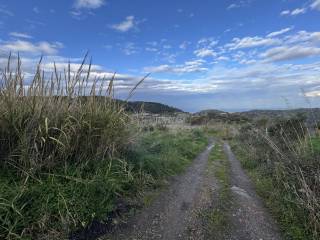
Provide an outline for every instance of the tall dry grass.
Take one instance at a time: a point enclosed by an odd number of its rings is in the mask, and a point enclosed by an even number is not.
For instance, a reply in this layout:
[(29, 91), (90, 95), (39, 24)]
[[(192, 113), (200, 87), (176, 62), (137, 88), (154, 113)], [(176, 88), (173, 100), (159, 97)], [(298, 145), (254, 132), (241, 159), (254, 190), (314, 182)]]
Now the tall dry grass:
[(76, 72), (72, 72), (70, 63), (63, 72), (59, 72), (55, 64), (53, 73), (48, 73), (42, 70), (42, 61), (39, 60), (33, 79), (25, 79), (20, 57), (14, 58), (9, 56), (8, 62), (1, 73), (0, 88), (0, 238), (13, 239), (19, 239), (25, 237), (32, 239), (45, 238), (65, 238), (61, 234), (65, 234), (77, 226), (86, 225), (94, 218), (101, 217), (114, 208), (114, 200), (132, 180), (127, 163), (119, 158), (127, 147), (130, 140), (130, 123), (129, 118), (121, 106), (112, 98), (113, 94), (114, 79), (100, 79), (91, 77), (91, 62), (87, 63), (86, 56)]
[(286, 234), (292, 239), (319, 239), (320, 235), (320, 165), (319, 136), (312, 135), (304, 123), (301, 119), (291, 119), (279, 121), (269, 126), (266, 131), (266, 126), (246, 126), (241, 131), (238, 139), (241, 146), (238, 150), (244, 154), (243, 163), (246, 168), (253, 171), (258, 185), (258, 189), (266, 198), (269, 205), (277, 216), (279, 221), (283, 224)]
[[(15, 70), (11, 70), (11, 61), (10, 57), (2, 75), (0, 97), (0, 140), (1, 164), (9, 165), (22, 171), (36, 171), (40, 169), (49, 170), (57, 165), (64, 166), (68, 161), (80, 163), (90, 158), (101, 159), (111, 156), (122, 148), (127, 143), (127, 132), (126, 126), (128, 119), (122, 108), (112, 98), (113, 79), (90, 79), (91, 64), (85, 65), (85, 58), (78, 70), (73, 73), (70, 69), (70, 63), (64, 73), (59, 73), (55, 65), (54, 72), (49, 76), (41, 70), (41, 60), (39, 63), (35, 74), (30, 84), (25, 84), (21, 66), (21, 61), (18, 57)], [(96, 86), (99, 81), (100, 85)]]

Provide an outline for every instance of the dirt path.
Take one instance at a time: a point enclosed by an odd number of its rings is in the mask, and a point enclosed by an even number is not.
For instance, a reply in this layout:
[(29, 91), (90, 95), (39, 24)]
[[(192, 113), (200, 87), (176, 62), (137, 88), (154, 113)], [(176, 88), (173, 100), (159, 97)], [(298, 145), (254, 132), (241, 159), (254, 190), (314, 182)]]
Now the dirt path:
[(219, 199), (221, 186), (221, 182), (215, 178), (215, 169), (217, 166), (208, 161), (209, 154), (214, 146), (211, 142), (208, 147), (198, 156), (184, 174), (174, 178), (170, 187), (159, 194), (152, 204), (134, 217), (124, 226), (113, 233), (112, 236), (107, 236), (102, 239), (123, 240), (205, 240), (209, 239), (216, 240), (279, 240), (281, 239), (278, 229), (257, 195), (249, 179), (242, 169), (239, 162), (232, 152), (229, 145), (226, 142), (223, 147), (230, 164), (231, 192), (231, 196), (226, 205), (225, 213), (227, 220), (224, 227), (220, 225), (212, 231), (206, 217), (202, 214), (213, 212), (221, 203)]
[(228, 239), (236, 240), (277, 240), (281, 239), (278, 228), (271, 217), (256, 193), (251, 182), (241, 167), (240, 163), (232, 152), (228, 143), (224, 143), (224, 150), (229, 159), (231, 171), (231, 189), (233, 198), (232, 203), (230, 220), (233, 226), (228, 234)]
[(209, 187), (214, 190), (215, 186), (215, 182), (207, 178), (205, 173), (209, 154), (214, 145), (211, 142), (208, 147), (195, 159), (193, 163), (182, 176), (176, 177), (169, 189), (161, 193), (153, 203), (130, 221), (127, 225), (126, 229), (122, 229), (121, 232), (115, 233), (110, 239), (137, 239), (142, 240), (161, 239), (165, 240), (186, 239), (205, 239), (204, 234), (199, 227), (194, 227), (202, 223), (197, 223), (195, 219), (198, 219), (197, 212), (204, 205), (211, 201), (211, 197), (207, 194), (202, 194), (201, 192)]

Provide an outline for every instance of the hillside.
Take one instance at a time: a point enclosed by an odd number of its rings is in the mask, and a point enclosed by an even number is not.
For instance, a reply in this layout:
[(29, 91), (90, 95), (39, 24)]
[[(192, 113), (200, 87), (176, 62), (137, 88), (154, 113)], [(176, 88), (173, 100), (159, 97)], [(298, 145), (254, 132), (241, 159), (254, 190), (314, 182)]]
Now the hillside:
[(126, 104), (126, 110), (130, 112), (139, 112), (143, 110), (145, 112), (155, 114), (165, 114), (182, 113), (183, 111), (177, 108), (173, 107), (160, 103), (154, 102), (134, 101), (130, 101), (126, 103), (122, 102), (125, 104)]
[(304, 119), (309, 126), (313, 126), (320, 121), (320, 108), (299, 108), (301, 109), (279, 110), (253, 110), (242, 112), (230, 113), (218, 110), (213, 109), (200, 111), (192, 115), (196, 118), (197, 122), (207, 122), (211, 120), (220, 121), (237, 121), (235, 122), (252, 120), (253, 121), (265, 118), (271, 120), (282, 119), (297, 118)]
[[(125, 111), (132, 113), (136, 113), (142, 111), (146, 113), (157, 114), (168, 114), (181, 113), (185, 113), (182, 110), (168, 105), (156, 102), (135, 101), (126, 101), (119, 99), (112, 99), (114, 102), (124, 107)], [(81, 96), (80, 98), (82, 103), (86, 103), (90, 98), (87, 96)], [(105, 101), (105, 97), (103, 96), (95, 96), (96, 100), (101, 102)]]
[(245, 112), (237, 113), (238, 114), (249, 119), (255, 120), (263, 118), (272, 119), (280, 119), (287, 118), (285, 119), (296, 117), (300, 118), (305, 119), (307, 124), (309, 125), (313, 125), (320, 120), (320, 108), (298, 108), (300, 109), (280, 110), (253, 110)]
[(211, 121), (232, 122), (241, 122), (249, 120), (247, 119), (248, 118), (237, 113), (232, 113), (226, 112), (219, 110), (211, 109), (207, 109), (209, 110), (204, 110), (193, 114), (193, 116), (190, 121), (191, 123), (196, 125), (199, 124), (203, 124), (207, 123)]
[(195, 113), (195, 115), (205, 116), (208, 115), (224, 115), (228, 113), (220, 110), (212, 109), (206, 109), (208, 110), (203, 110)]

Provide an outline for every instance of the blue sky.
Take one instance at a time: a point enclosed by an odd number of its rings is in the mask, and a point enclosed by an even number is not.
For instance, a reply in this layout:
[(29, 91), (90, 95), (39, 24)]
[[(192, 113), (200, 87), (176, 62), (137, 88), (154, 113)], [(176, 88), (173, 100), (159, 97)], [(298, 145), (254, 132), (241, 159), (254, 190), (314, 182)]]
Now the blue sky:
[(190, 111), (212, 108), (228, 110), (267, 108), (305, 107), (310, 105), (320, 107), (320, 0), (229, 0), (225, 1), (203, 0), (164, 0), (160, 1), (140, 0), (23, 0), (0, 0), (0, 70), (9, 52), (21, 54), (26, 78), (31, 75), (35, 64), (41, 55), (45, 55), (43, 67), (46, 71), (52, 70), (54, 60), (62, 72), (69, 60), (75, 70), (88, 50), (94, 62), (92, 77), (110, 77), (117, 71), (117, 97), (125, 97), (129, 89), (147, 73), (152, 73), (136, 93), (134, 100), (158, 101)]

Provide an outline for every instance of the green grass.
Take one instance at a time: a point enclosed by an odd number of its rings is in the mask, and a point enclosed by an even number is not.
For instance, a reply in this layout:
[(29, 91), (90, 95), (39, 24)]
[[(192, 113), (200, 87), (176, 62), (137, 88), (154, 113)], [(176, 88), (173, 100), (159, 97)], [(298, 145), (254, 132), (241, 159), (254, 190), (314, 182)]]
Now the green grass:
[(207, 144), (207, 140), (204, 134), (201, 130), (193, 130), (191, 131), (185, 131), (174, 133), (169, 133), (165, 131), (156, 131), (148, 133), (142, 138), (138, 146), (134, 146), (133, 154), (129, 157), (134, 164), (142, 170), (147, 170), (153, 176), (159, 177), (164, 176), (169, 176), (181, 172), (205, 146)]
[[(104, 220), (109, 212), (115, 209), (117, 200), (142, 196), (147, 200), (148, 196), (144, 195), (144, 191), (157, 188), (166, 177), (180, 173), (206, 145), (206, 139), (202, 133), (190, 131), (173, 134), (168, 132), (154, 132), (143, 135), (133, 149), (127, 153), (126, 158), (100, 162), (90, 168), (95, 172), (83, 174), (85, 170), (74, 166), (66, 169), (56, 169), (51, 173), (45, 173), (36, 179), (28, 178), (24, 179), (17, 176), (13, 172), (1, 172), (0, 176), (1, 204), (0, 214), (2, 235), (12, 239), (22, 236), (26, 239), (32, 239), (41, 236), (56, 236), (60, 238), (66, 237), (67, 233), (81, 226), (87, 225), (94, 219)], [(144, 203), (150, 203), (151, 199)]]
[(313, 148), (313, 150), (314, 150), (316, 154), (320, 154), (320, 137), (315, 137), (311, 139), (311, 144)]
[(209, 170), (212, 171), (219, 182), (219, 188), (217, 196), (214, 206), (206, 212), (205, 216), (206, 216), (208, 227), (210, 234), (221, 234), (227, 230), (229, 226), (228, 216), (231, 199), (230, 182), (229, 163), (224, 153), (222, 145), (220, 142), (217, 142), (209, 157)]

